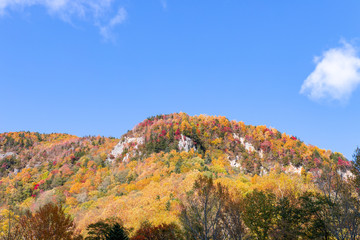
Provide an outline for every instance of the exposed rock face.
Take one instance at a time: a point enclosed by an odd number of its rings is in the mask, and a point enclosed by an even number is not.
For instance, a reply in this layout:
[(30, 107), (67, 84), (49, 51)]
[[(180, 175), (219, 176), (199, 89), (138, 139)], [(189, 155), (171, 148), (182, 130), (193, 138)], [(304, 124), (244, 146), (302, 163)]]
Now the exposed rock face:
[(261, 176), (265, 175), (269, 173), (269, 170), (268, 170), (262, 166), (260, 168), (260, 176)]
[(251, 143), (246, 142), (244, 137), (240, 137), (239, 135), (234, 133), (233, 136), (236, 139), (238, 139), (248, 152), (257, 152), (262, 159), (264, 156), (263, 152), (262, 150), (258, 151), (257, 151)]
[[(124, 140), (120, 140), (120, 141), (114, 148), (111, 153), (115, 158), (119, 156), (124, 152), (125, 148), (129, 148), (132, 144), (134, 144), (134, 148), (135, 150), (139, 148), (137, 147), (142, 144), (144, 144), (144, 137), (132, 138), (125, 137)], [(123, 161), (127, 161), (129, 157), (129, 153), (127, 153), (123, 160)], [(112, 162), (112, 159), (108, 158), (108, 161)]]
[(349, 170), (341, 171), (339, 170), (337, 171), (340, 176), (344, 179), (346, 179), (353, 178), (354, 176), (354, 174)]
[[(256, 152), (259, 154), (260, 158), (263, 158), (264, 156), (263, 150), (260, 149), (259, 151), (256, 150), (254, 146), (250, 143), (245, 141), (245, 139), (244, 137), (240, 137), (238, 134), (234, 133), (233, 134), (234, 139), (235, 139), (239, 140), (241, 144), (246, 148), (244, 149), (250, 153), (252, 152)], [(240, 163), (239, 162), (240, 158), (239, 156), (235, 156), (235, 159), (230, 159), (230, 157), (229, 156), (230, 165), (233, 167), (241, 167)], [(261, 174), (266, 174), (267, 172), (268, 171), (264, 168), (265, 169), (261, 169)]]
[(239, 157), (237, 156), (236, 155), (235, 159), (231, 159), (233, 160), (229, 159), (230, 163), (231, 166), (234, 167), (240, 167), (241, 166), (239, 162), (238, 164)]
[(233, 134), (234, 139), (238, 139), (245, 148), (247, 151), (251, 152), (255, 151), (255, 150), (254, 146), (250, 143), (246, 142), (244, 138), (239, 136), (238, 134), (234, 133)]
[(290, 173), (301, 174), (301, 172), (303, 168), (302, 166), (298, 167), (298, 168), (294, 166), (291, 164), (290, 165), (285, 172), (286, 173)]
[(244, 144), (245, 149), (250, 152), (254, 152), (255, 150), (254, 146), (250, 143), (246, 142), (244, 138), (242, 137), (241, 136), (240, 141), (242, 144), (243, 146)]
[(184, 151), (189, 152), (191, 148), (192, 149), (196, 150), (195, 144), (194, 143), (192, 139), (183, 135), (181, 135), (178, 145), (178, 147), (180, 151)]
[(13, 152), (7, 152), (3, 154), (0, 153), (0, 159), (2, 159), (8, 156), (12, 156), (17, 154)]

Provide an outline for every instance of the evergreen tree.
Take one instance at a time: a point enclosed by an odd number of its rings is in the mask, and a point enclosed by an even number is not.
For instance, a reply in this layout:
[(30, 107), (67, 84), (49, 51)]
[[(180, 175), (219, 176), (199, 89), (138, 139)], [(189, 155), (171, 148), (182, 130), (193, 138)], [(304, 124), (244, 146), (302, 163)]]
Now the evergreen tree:
[(108, 233), (106, 235), (106, 240), (127, 240), (129, 239), (126, 231), (123, 226), (118, 223), (114, 223), (113, 226), (110, 227)]
[(352, 172), (354, 176), (353, 181), (356, 188), (359, 193), (360, 191), (360, 148), (358, 147), (357, 147), (353, 155), (353, 159)]
[(127, 230), (123, 227), (119, 220), (112, 218), (110, 218), (105, 220), (99, 221), (93, 224), (90, 224), (87, 228), (88, 232), (88, 236), (84, 239), (89, 240), (127, 240), (129, 239)]

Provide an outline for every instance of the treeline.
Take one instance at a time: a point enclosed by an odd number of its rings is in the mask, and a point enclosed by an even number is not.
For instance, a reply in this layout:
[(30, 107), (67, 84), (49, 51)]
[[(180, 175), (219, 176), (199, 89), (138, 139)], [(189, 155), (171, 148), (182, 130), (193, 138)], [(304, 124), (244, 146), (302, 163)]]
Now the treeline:
[(27, 211), (18, 215), (9, 209), (1, 216), (0, 235), (0, 240), (89, 240), (145, 240), (150, 239), (154, 240), (173, 239), (183, 239), (183, 234), (178, 226), (174, 224), (162, 224), (158, 226), (153, 226), (147, 222), (142, 223), (141, 227), (135, 232), (131, 238), (129, 237), (133, 229), (128, 229), (124, 228), (121, 220), (116, 218), (108, 218), (89, 225), (86, 230), (86, 235), (84, 238), (76, 228), (76, 225), (70, 215), (66, 214), (62, 206), (52, 203), (48, 203), (43, 206), (33, 213)]

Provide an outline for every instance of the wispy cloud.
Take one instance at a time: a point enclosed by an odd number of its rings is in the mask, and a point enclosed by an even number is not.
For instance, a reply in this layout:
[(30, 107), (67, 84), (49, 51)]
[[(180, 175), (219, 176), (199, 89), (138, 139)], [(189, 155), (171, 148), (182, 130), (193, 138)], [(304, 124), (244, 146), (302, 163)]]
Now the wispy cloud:
[(315, 69), (307, 78), (304, 82), (299, 93), (307, 95), (311, 100), (334, 100), (342, 102), (346, 102), (348, 100), (352, 93), (360, 83), (360, 58), (358, 57), (356, 49), (350, 44), (342, 40), (342, 47), (334, 48), (328, 50), (320, 57), (315, 57), (314, 61), (316, 65)]
[(123, 23), (127, 16), (125, 8), (117, 5), (115, 0), (0, 0), (0, 16), (10, 14), (15, 11), (20, 11), (30, 7), (41, 6), (45, 8), (50, 15), (56, 16), (67, 22), (71, 22), (76, 18), (85, 21), (89, 21), (99, 28), (100, 33), (107, 41), (112, 35), (112, 31), (116, 25)]
[(117, 25), (122, 23), (126, 20), (127, 14), (126, 10), (123, 8), (119, 8), (119, 9), (116, 15), (111, 19), (107, 25), (100, 26), (100, 32), (101, 34), (106, 40), (113, 39), (112, 33), (112, 29)]

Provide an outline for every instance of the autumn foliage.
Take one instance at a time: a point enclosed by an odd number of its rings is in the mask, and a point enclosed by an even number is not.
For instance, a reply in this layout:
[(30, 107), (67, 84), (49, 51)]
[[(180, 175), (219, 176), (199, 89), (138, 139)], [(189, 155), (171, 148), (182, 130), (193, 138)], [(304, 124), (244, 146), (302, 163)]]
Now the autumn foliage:
[[(315, 210), (323, 199), (315, 198), (316, 194), (324, 195), (321, 186), (329, 186), (323, 176), (348, 176), (352, 168), (355, 174), (360, 171), (358, 165), (354, 170), (352, 163), (341, 154), (322, 149), (305, 143), (299, 138), (262, 125), (256, 126), (247, 125), (243, 122), (231, 121), (221, 116), (189, 116), (185, 112), (151, 117), (138, 124), (119, 139), (108, 137), (95, 136), (79, 137), (67, 134), (44, 134), (28, 132), (13, 132), (0, 134), (0, 196), (1, 210), (5, 211), (10, 206), (16, 210), (16, 216), (23, 221), (32, 218), (37, 211), (49, 203), (62, 206), (63, 211), (74, 219), (75, 225), (71, 229), (80, 231), (85, 238), (88, 226), (113, 217), (121, 219), (121, 225), (128, 230), (129, 237), (142, 237), (147, 232), (158, 235), (176, 233), (172, 229), (188, 232), (180, 217), (184, 212), (185, 203), (191, 203), (194, 207), (201, 198), (193, 188), (194, 183), (199, 181), (199, 176), (211, 177), (213, 187), (209, 191), (218, 192), (221, 185), (224, 192), (221, 198), (217, 195), (211, 201), (222, 205), (220, 217), (216, 218), (220, 227), (236, 225), (238, 229), (228, 228), (228, 235), (238, 233), (243, 237), (247, 234), (265, 235), (248, 224), (250, 220), (233, 213), (245, 214), (247, 210), (242, 204), (254, 194), (263, 194), (277, 206), (284, 204), (294, 207), (295, 213), (285, 213), (298, 217), (296, 209), (302, 204), (301, 199), (311, 193), (312, 206)], [(285, 230), (272, 227), (280, 224), (283, 229), (301, 229), (296, 225), (292, 225), (292, 219), (280, 223), (271, 218), (269, 228), (265, 233), (280, 237)], [(187, 152), (181, 147), (185, 138), (191, 145)], [(111, 152), (118, 143), (122, 144), (122, 152), (118, 153)], [(5, 218), (0, 218), (0, 224), (6, 231), (7, 227)], [(336, 218), (335, 211), (326, 210)], [(130, 139), (141, 139), (141, 141), (127, 141)], [(282, 213), (277, 212), (277, 220)], [(309, 226), (306, 234), (312, 231)], [(348, 200), (356, 196), (347, 196)], [(210, 212), (216, 212), (215, 206)], [(151, 225), (143, 225), (145, 221)], [(333, 184), (334, 179), (328, 180)]]

